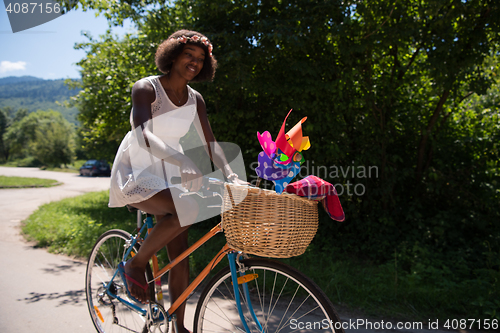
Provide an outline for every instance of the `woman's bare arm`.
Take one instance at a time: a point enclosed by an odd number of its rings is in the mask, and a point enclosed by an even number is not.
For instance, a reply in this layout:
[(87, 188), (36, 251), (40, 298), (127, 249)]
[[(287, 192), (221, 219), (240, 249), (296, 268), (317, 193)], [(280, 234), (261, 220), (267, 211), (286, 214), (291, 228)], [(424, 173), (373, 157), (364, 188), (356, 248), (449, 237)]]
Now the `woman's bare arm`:
[(197, 109), (199, 121), (199, 126), (195, 121), (195, 126), (198, 133), (201, 138), (204, 138), (207, 145), (207, 152), (213, 162), (218, 168), (222, 170), (225, 176), (227, 177), (234, 174), (229, 164), (221, 147), (217, 142), (214, 135), (209, 122), (206, 109), (206, 106), (202, 96), (198, 93), (196, 93), (197, 101)]

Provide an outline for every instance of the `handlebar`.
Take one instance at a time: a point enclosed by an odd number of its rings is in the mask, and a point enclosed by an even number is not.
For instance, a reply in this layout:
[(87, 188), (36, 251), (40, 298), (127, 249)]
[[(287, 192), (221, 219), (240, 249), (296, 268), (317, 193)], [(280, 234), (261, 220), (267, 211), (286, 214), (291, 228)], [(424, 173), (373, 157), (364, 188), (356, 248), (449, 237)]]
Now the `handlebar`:
[[(185, 196), (196, 195), (204, 199), (213, 197), (217, 196), (223, 199), (222, 193), (223, 187), (225, 183), (224, 181), (219, 179), (205, 176), (202, 179), (202, 186), (199, 192), (184, 192), (178, 195), (181, 198)], [(181, 184), (181, 177), (173, 177), (170, 179), (170, 183), (176, 185)], [(220, 192), (214, 191), (211, 190), (211, 185), (215, 185), (216, 188), (220, 188)]]
[[(203, 176), (202, 179), (202, 188), (207, 188), (211, 185), (210, 184), (220, 185), (224, 185), (225, 182), (219, 179), (205, 176)], [(170, 183), (176, 185), (181, 184), (181, 177), (179, 177), (175, 176), (170, 179)]]
[[(178, 197), (181, 198), (187, 196), (197, 196), (203, 199), (208, 199), (218, 197), (221, 201), (217, 204), (209, 204), (204, 207), (209, 208), (221, 208), (223, 204), (224, 198), (224, 187), (225, 181), (215, 178), (204, 176), (203, 175), (202, 186), (198, 192), (181, 192)], [(140, 230), (142, 223), (142, 215), (147, 213), (137, 209), (137, 226)], [(181, 177), (172, 177), (170, 180), (170, 184), (177, 185), (182, 183)]]

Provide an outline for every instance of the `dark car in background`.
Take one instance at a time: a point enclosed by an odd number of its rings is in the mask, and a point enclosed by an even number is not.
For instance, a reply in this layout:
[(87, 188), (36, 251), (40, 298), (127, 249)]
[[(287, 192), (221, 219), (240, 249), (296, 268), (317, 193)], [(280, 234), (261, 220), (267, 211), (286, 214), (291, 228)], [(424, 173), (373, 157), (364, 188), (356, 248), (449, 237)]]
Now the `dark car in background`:
[(111, 171), (109, 164), (104, 160), (88, 160), (88, 161), (84, 163), (82, 167), (79, 170), (81, 176), (83, 176), (87, 175), (92, 177), (95, 176), (106, 176), (110, 177)]

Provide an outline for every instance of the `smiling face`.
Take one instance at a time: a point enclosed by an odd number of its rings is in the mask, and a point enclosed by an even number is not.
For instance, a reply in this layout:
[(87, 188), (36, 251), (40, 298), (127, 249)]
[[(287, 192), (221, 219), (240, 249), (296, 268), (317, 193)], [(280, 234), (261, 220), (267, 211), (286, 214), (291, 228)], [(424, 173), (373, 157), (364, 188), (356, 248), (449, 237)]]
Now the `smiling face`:
[(182, 53), (173, 61), (172, 71), (179, 75), (188, 81), (192, 81), (200, 72), (203, 67), (205, 58), (205, 52), (202, 47), (197, 46), (192, 44), (186, 44), (183, 49)]

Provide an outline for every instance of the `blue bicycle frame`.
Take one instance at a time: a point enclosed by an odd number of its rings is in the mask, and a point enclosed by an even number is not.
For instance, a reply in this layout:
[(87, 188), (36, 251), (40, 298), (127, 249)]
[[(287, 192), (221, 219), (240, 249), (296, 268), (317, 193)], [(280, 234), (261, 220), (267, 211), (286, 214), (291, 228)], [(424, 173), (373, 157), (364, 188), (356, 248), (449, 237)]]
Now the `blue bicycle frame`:
[[(233, 252), (228, 253), (229, 264), (235, 298), (236, 303), (239, 315), (245, 330), (248, 333), (250, 333), (250, 330), (248, 326), (244, 317), (242, 308), (241, 303), (239, 289), (238, 285), (239, 285), (238, 281), (236, 264), (237, 260), (237, 254)], [(260, 332), (263, 332), (263, 329), (254, 311), (252, 304), (250, 300), (249, 292), (247, 283), (242, 283), (242, 285), (244, 296), (247, 301), (248, 309)], [(244, 276), (245, 274), (244, 272), (240, 272), (240, 276)]]

